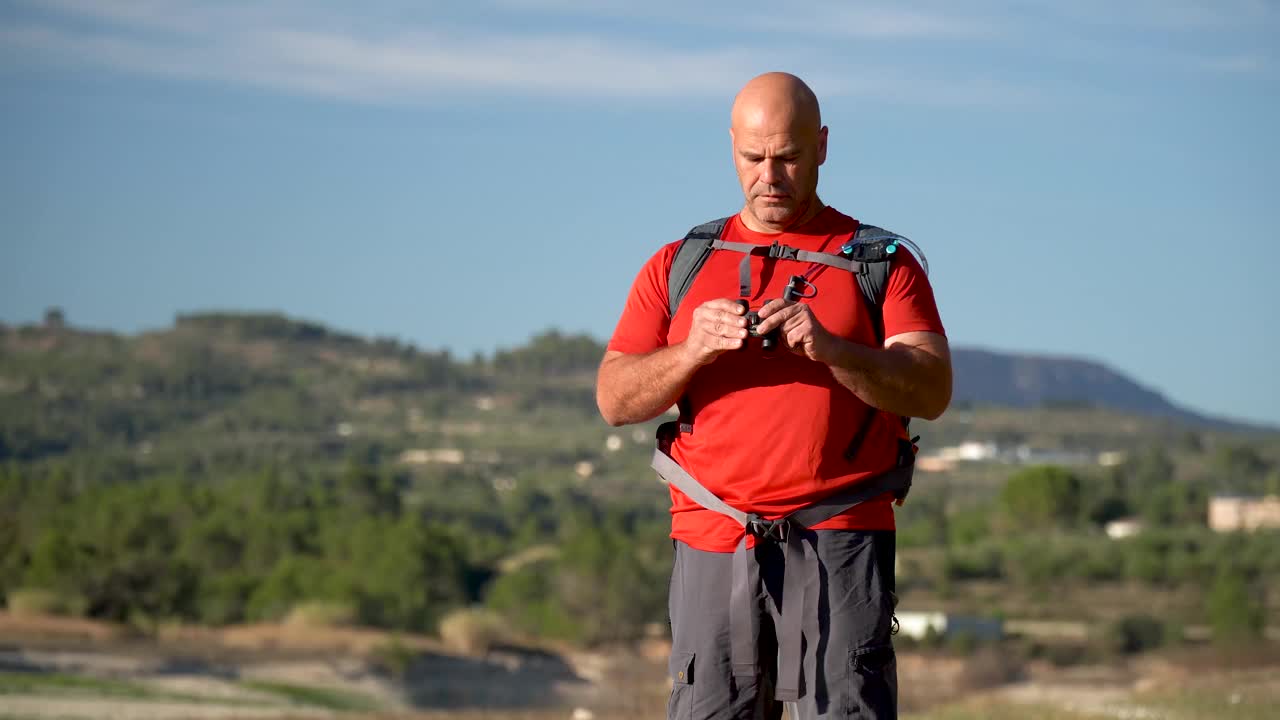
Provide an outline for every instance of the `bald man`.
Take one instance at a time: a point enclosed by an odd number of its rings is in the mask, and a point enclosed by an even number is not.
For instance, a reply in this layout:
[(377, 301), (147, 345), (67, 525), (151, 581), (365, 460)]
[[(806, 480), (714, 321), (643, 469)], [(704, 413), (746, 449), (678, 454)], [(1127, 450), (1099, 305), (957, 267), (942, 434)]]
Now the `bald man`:
[[(734, 100), (730, 131), (734, 162), (746, 202), (736, 215), (695, 229), (687, 239), (665, 245), (640, 269), (598, 372), (597, 401), (604, 419), (613, 426), (649, 421), (676, 405), (680, 420), (661, 426), (654, 466), (671, 486), (674, 559), (669, 605), (673, 636), (669, 718), (779, 718), (785, 701), (793, 718), (896, 718), (896, 668), (891, 638), (894, 604), (894, 502), (908, 487), (915, 453), (902, 418), (937, 418), (951, 401), (949, 347), (926, 274), (911, 252), (895, 252), (901, 237), (864, 224), (824, 204), (817, 192), (819, 169), (826, 159), (828, 138), (816, 96), (802, 80), (786, 73), (768, 73), (748, 81)], [(866, 300), (858, 285), (866, 242), (888, 269), (877, 306)], [(692, 266), (681, 250), (693, 241), (705, 248)]]

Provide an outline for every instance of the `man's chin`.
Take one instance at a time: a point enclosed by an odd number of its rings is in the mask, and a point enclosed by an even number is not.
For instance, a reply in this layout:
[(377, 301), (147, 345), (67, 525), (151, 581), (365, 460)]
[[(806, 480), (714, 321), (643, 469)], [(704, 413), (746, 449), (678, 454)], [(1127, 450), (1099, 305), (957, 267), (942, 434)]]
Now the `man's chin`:
[(772, 225), (784, 225), (794, 218), (796, 214), (795, 209), (788, 205), (769, 204), (763, 207), (757, 206), (753, 208), (755, 216), (762, 222)]

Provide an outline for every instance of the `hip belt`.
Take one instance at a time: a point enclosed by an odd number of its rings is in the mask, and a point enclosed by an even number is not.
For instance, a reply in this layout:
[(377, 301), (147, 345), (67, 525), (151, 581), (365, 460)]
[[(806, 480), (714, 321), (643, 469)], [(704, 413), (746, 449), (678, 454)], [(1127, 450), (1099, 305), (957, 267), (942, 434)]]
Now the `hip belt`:
[(725, 515), (744, 527), (744, 534), (734, 550), (730, 604), (731, 661), (734, 677), (750, 680), (756, 676), (759, 668), (759, 618), (753, 607), (753, 598), (759, 585), (760, 568), (754, 554), (747, 550), (747, 534), (758, 540), (784, 545), (784, 573), (780, 625), (777, 629), (779, 650), (776, 700), (793, 702), (803, 696), (803, 637), (807, 636), (810, 648), (817, 648), (819, 632), (818, 614), (819, 570), (814, 547), (804, 542), (801, 531), (819, 524), (861, 503), (890, 492), (902, 500), (911, 486), (914, 453), (899, 452), (899, 465), (886, 473), (864, 480), (782, 517), (770, 520), (753, 513), (746, 513), (724, 502), (681, 467), (669, 454), (670, 445), (682, 428), (678, 422), (668, 422), (658, 428), (658, 444), (651, 465), (668, 484), (675, 487), (703, 508)]

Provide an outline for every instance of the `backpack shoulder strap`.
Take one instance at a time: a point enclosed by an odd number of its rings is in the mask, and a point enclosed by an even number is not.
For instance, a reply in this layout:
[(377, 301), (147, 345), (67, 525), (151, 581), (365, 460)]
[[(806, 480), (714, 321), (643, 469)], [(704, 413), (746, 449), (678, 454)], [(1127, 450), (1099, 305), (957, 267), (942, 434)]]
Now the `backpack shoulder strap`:
[(704, 223), (694, 227), (686, 235), (678, 247), (672, 262), (668, 280), (669, 302), (669, 317), (674, 317), (681, 302), (712, 250), (712, 243), (719, 239), (731, 216)]
[(871, 225), (860, 225), (854, 235), (851, 255), (855, 253), (863, 263), (863, 272), (856, 274), (856, 280), (867, 307), (874, 327), (877, 343), (884, 343), (884, 329), (882, 305), (891, 269), (892, 253), (886, 251), (892, 241), (888, 236), (892, 234), (879, 227)]
[(894, 257), (904, 245), (914, 252), (927, 272), (927, 262), (917, 245), (905, 237), (873, 225), (860, 225), (851, 242), (842, 249), (842, 255), (862, 263), (862, 271), (855, 274), (862, 295), (868, 306), (875, 328), (877, 341), (884, 342), (883, 314), (883, 303)]
[[(904, 251), (901, 246), (905, 245), (916, 255), (927, 274), (927, 261), (917, 245), (905, 237), (876, 226), (860, 224), (849, 244), (841, 248), (841, 255), (860, 262), (860, 266), (855, 276), (873, 326), (877, 343), (882, 345), (885, 339), (883, 305), (894, 256)], [(899, 438), (897, 467), (906, 471), (907, 485), (895, 491), (896, 504), (902, 505), (910, 486), (910, 472), (915, 456), (915, 439), (907, 440)], [(845, 451), (845, 458), (852, 459), (860, 448), (875, 418), (880, 412), (869, 406), (867, 414)], [(894, 415), (901, 424), (904, 434), (909, 426), (910, 418)]]

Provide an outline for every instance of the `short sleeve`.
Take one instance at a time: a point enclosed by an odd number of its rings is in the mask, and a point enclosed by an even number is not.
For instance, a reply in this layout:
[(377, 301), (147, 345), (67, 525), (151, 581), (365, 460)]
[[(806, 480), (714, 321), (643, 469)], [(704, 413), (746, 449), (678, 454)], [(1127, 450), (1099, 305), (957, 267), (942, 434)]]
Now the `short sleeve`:
[(664, 246), (647, 261), (634, 280), (619, 321), (607, 346), (608, 350), (631, 354), (639, 354), (651, 352), (667, 345), (667, 338), (670, 322), (668, 302), (668, 278), (671, 266), (679, 241)]
[(908, 332), (928, 332), (946, 335), (937, 307), (933, 291), (927, 276), (916, 257), (911, 252), (903, 252), (895, 263), (890, 275), (883, 305), (884, 333), (886, 338)]

